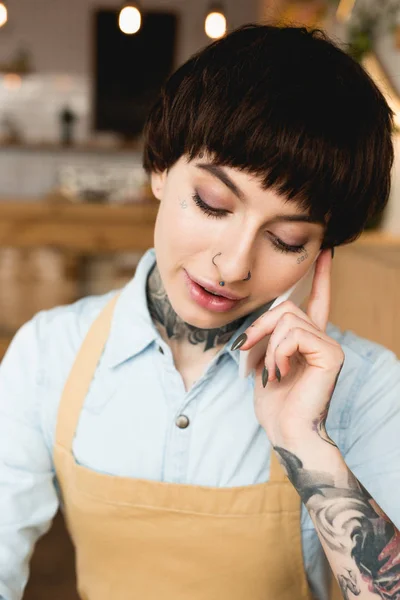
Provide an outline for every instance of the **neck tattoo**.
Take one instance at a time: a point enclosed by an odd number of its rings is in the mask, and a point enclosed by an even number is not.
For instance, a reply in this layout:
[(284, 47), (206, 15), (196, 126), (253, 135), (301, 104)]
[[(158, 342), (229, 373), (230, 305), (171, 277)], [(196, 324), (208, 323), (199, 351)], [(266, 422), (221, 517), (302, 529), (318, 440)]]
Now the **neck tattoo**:
[(171, 305), (162, 283), (157, 265), (155, 264), (148, 277), (146, 291), (148, 308), (153, 321), (156, 325), (161, 326), (168, 338), (188, 342), (193, 345), (198, 345), (203, 346), (203, 351), (205, 352), (210, 349), (225, 345), (229, 341), (233, 334), (243, 323), (246, 317), (245, 316), (222, 327), (214, 329), (201, 329), (184, 322), (175, 312)]

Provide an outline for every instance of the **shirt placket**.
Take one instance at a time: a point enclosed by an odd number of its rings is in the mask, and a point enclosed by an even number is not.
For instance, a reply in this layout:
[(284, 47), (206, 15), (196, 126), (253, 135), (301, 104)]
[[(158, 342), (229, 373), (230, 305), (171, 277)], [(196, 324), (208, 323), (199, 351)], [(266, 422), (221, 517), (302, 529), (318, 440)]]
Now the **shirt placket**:
[(213, 372), (213, 368), (209, 369), (192, 387), (187, 393), (180, 374), (175, 367), (170, 349), (166, 344), (160, 343), (159, 348), (163, 365), (163, 372), (164, 392), (168, 408), (168, 417), (164, 458), (163, 480), (168, 482), (187, 483), (187, 471), (192, 433), (199, 401), (207, 381)]

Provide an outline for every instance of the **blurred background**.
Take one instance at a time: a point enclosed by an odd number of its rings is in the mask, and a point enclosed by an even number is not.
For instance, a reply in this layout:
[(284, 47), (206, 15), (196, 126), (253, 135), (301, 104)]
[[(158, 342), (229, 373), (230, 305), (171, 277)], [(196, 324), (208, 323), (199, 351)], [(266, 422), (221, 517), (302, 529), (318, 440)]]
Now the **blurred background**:
[[(0, 3), (0, 360), (16, 330), (37, 311), (119, 287), (132, 277), (142, 252), (153, 245), (153, 229), (157, 207), (141, 165), (142, 130), (147, 111), (168, 75), (200, 48), (246, 22), (283, 23), (321, 27), (367, 68), (390, 102), (400, 128), (400, 0), (225, 0), (217, 5), (207, 0), (148, 0), (125, 4), (115, 0), (11, 0)], [(381, 343), (400, 355), (400, 168), (400, 133), (395, 133), (396, 156), (391, 197), (387, 208), (354, 245), (338, 249), (335, 255), (331, 322)], [(73, 554), (59, 515), (51, 532), (40, 542), (33, 558), (32, 576), (25, 595), (26, 600), (53, 598), (75, 600)]]

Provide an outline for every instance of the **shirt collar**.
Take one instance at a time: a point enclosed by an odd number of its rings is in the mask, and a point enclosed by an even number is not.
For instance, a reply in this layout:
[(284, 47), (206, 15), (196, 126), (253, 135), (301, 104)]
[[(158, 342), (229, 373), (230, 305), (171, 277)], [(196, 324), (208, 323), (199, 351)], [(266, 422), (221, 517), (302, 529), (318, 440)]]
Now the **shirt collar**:
[(146, 289), (147, 277), (156, 260), (155, 251), (151, 247), (140, 259), (133, 277), (122, 290), (115, 307), (110, 333), (105, 351), (104, 360), (107, 365), (112, 368), (118, 365), (139, 353), (160, 336), (152, 320), (147, 306)]
[[(105, 351), (104, 360), (108, 367), (113, 368), (138, 354), (153, 342), (162, 339), (152, 320), (148, 309), (146, 293), (147, 277), (156, 260), (155, 249), (150, 247), (140, 259), (134, 276), (123, 289), (117, 301), (114, 313), (109, 337)], [(239, 350), (232, 351), (231, 347), (235, 339), (242, 333), (264, 312), (268, 309), (271, 303), (268, 303), (247, 316), (241, 326), (234, 332), (229, 340), (219, 352), (218, 357), (227, 354), (239, 365)]]

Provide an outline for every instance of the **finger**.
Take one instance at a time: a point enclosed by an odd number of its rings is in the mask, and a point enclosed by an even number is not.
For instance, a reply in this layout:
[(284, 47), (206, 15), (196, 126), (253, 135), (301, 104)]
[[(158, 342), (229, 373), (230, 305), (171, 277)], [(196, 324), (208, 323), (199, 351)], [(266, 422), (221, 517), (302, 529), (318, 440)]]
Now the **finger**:
[(321, 252), (319, 258), (317, 259), (315, 273), (311, 292), (307, 307), (307, 315), (316, 326), (324, 332), (328, 322), (330, 307), (331, 285), (331, 275), (332, 253), (330, 249)]
[(292, 313), (285, 313), (279, 321), (270, 337), (265, 358), (265, 365), (269, 374), (269, 381), (273, 380), (277, 377), (276, 372), (275, 353), (276, 349), (288, 335), (291, 330), (299, 328), (306, 330), (329, 343), (329, 338), (311, 323)]
[(240, 345), (240, 350), (247, 350), (254, 346), (259, 341), (273, 332), (279, 321), (285, 313), (291, 313), (308, 322), (313, 325), (308, 315), (292, 302), (288, 300), (279, 305), (275, 308), (266, 312), (257, 319), (244, 333), (246, 334), (247, 338), (246, 342)]
[(274, 359), (276, 364), (280, 370), (282, 377), (288, 374), (290, 367), (290, 358), (298, 353), (303, 357), (308, 365), (325, 371), (329, 376), (336, 375), (343, 363), (343, 352), (340, 346), (335, 343), (330, 343), (326, 340), (322, 339), (313, 333), (300, 328), (290, 330), (286, 338), (276, 347)]

